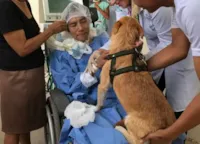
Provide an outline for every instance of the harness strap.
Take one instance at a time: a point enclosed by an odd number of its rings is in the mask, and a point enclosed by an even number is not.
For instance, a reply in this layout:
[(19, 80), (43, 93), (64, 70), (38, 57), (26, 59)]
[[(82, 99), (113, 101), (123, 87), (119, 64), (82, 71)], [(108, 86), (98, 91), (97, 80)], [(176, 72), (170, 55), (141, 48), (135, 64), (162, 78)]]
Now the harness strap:
[(128, 67), (119, 69), (116, 71), (111, 71), (110, 73), (111, 81), (113, 84), (114, 77), (121, 74), (126, 73), (133, 71), (135, 72), (148, 71), (144, 69), (146, 69), (146, 66), (140, 67), (134, 66), (136, 67), (130, 66)]
[[(139, 50), (136, 49), (140, 49), (143, 47), (141, 46), (137, 47), (139, 48), (133, 48), (135, 49), (121, 51), (114, 54), (108, 55), (107, 58), (108, 60), (119, 57), (131, 54), (133, 54), (137, 51)], [(140, 52), (136, 52), (138, 53)]]
[[(114, 54), (109, 55), (108, 58), (109, 59), (111, 59), (110, 77), (111, 84), (113, 84), (114, 78), (115, 76), (125, 73), (133, 71), (138, 72), (143, 71), (147, 71), (147, 66), (143, 55), (137, 51), (138, 50), (134, 48), (134, 49), (122, 51)], [(116, 62), (116, 58), (119, 57), (127, 55), (130, 55), (128, 54), (132, 54), (132, 66), (127, 67), (116, 70), (115, 66)], [(142, 66), (138, 66), (137, 59), (138, 57), (144, 64)]]

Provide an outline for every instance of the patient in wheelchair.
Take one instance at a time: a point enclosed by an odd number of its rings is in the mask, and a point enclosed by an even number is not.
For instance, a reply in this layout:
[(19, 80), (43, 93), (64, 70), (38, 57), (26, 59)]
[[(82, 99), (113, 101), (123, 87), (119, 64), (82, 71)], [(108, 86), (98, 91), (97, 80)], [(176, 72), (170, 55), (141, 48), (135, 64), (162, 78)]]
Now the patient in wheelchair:
[[(57, 88), (63, 91), (68, 97), (70, 101), (77, 101), (84, 102), (88, 104), (96, 105), (97, 101), (97, 87), (99, 82), (100, 70), (96, 70), (96, 71), (92, 73), (88, 73), (86, 69), (90, 55), (96, 50), (103, 46), (109, 39), (107, 34), (101, 31), (90, 28), (91, 19), (89, 9), (83, 5), (73, 2), (71, 2), (63, 12), (63, 17), (66, 21), (68, 26), (66, 32), (55, 38), (59, 41), (64, 45), (58, 45), (52, 53), (50, 57), (50, 67), (54, 82)], [(94, 122), (90, 122), (88, 125), (77, 128), (72, 127), (69, 119), (65, 119), (61, 134), (60, 140), (60, 144), (66, 144), (70, 143), (77, 144), (127, 144), (127, 141), (121, 133), (114, 129), (114, 125), (123, 118), (126, 114), (119, 102), (112, 88), (107, 92), (107, 98), (105, 101), (103, 109), (95, 114), (95, 118)]]

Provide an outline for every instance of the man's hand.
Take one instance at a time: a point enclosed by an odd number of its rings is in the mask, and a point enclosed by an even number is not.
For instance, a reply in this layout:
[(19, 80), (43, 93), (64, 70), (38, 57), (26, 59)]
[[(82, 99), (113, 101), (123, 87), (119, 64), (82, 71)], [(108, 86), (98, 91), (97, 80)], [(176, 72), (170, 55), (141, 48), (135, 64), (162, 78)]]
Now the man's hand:
[(96, 65), (98, 68), (102, 68), (104, 64), (105, 64), (107, 60), (107, 56), (109, 55), (109, 51), (107, 50), (99, 49), (98, 51), (100, 52), (100, 56), (96, 59)]
[(168, 130), (159, 130), (146, 136), (143, 140), (143, 142), (150, 141), (152, 142), (150, 143), (161, 144), (171, 144), (173, 139), (172, 137), (171, 139), (171, 137), (167, 131)]

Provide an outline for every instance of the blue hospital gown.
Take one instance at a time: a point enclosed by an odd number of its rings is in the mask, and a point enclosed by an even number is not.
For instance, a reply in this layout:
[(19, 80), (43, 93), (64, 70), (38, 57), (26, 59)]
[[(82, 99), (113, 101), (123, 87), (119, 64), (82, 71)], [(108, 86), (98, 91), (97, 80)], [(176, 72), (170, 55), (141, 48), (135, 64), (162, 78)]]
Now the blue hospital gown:
[[(114, 125), (123, 118), (126, 114), (124, 110), (120, 104), (112, 88), (107, 92), (107, 96), (104, 104), (104, 108), (100, 112), (96, 113), (95, 123), (89, 123), (88, 125), (81, 128), (74, 128), (70, 126), (70, 121), (67, 119), (65, 119), (61, 134), (60, 140), (60, 144), (66, 144), (70, 142), (77, 144), (127, 144), (127, 141), (121, 133), (114, 129)], [(76, 100), (90, 104), (96, 105), (97, 101), (97, 89), (98, 83), (95, 84), (87, 89), (81, 82), (80, 79), (80, 75), (85, 69), (87, 65), (90, 55), (84, 54), (81, 59), (75, 59), (70, 55), (66, 52), (60, 51), (54, 51), (51, 56), (50, 64), (51, 70), (56, 87), (71, 96), (68, 97), (71, 101)], [(105, 35), (101, 35), (94, 38), (92, 42), (90, 43), (90, 47), (95, 51), (104, 45), (108, 41), (108, 37), (104, 36)], [(100, 69), (95, 75), (99, 82)]]

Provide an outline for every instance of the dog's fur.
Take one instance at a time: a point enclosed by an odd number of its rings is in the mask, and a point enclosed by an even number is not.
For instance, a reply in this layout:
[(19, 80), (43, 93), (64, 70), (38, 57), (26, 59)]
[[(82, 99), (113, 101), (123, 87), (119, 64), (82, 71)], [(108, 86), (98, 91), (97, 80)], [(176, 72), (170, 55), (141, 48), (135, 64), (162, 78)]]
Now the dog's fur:
[[(175, 116), (173, 111), (163, 94), (157, 87), (154, 82), (150, 73), (148, 72), (128, 72), (117, 76), (114, 78), (113, 87), (120, 102), (127, 113), (127, 116), (124, 121), (125, 126), (128, 130), (122, 127), (115, 127), (121, 132), (122, 132), (130, 144), (141, 144), (141, 139), (150, 133), (157, 131), (157, 130), (169, 127), (175, 120)], [(129, 17), (124, 17), (115, 23), (112, 32), (110, 54), (113, 54), (124, 50), (128, 50), (132, 49), (135, 44), (140, 40), (140, 35), (143, 31), (136, 19)], [(100, 109), (103, 105), (104, 98), (107, 91), (110, 86), (110, 77), (109, 72), (111, 63), (111, 59), (105, 63), (102, 69), (101, 75), (101, 79), (100, 83), (98, 87), (98, 100), (97, 107)], [(117, 58), (115, 68), (117, 69), (126, 67), (131, 66), (132, 62), (132, 55), (128, 55)]]

